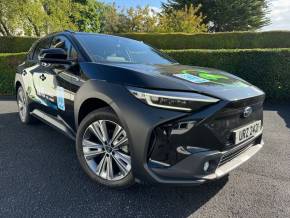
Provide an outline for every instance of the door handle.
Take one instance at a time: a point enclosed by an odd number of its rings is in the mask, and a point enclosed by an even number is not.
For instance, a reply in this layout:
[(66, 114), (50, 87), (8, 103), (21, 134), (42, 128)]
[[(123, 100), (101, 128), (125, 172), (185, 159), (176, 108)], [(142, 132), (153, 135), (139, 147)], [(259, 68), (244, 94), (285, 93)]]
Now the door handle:
[(39, 77), (43, 82), (46, 78), (44, 74), (43, 74), (40, 75), (42, 76)]

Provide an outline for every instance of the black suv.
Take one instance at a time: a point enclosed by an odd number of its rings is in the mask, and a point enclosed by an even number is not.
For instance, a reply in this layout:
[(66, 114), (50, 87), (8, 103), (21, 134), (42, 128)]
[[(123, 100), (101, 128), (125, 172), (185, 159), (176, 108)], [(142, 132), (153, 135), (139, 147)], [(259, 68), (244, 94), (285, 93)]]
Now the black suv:
[(40, 120), (56, 128), (76, 141), (76, 150), (79, 161), (85, 172), (95, 181), (111, 187), (127, 187), (136, 182), (154, 182), (166, 184), (198, 184), (223, 177), (232, 170), (246, 161), (262, 148), (263, 112), (264, 93), (256, 87), (237, 77), (220, 70), (182, 65), (142, 42), (116, 36), (66, 31), (49, 35), (37, 41), (30, 50), (25, 61), (18, 67), (15, 82), (21, 123), (29, 124), (36, 120)]

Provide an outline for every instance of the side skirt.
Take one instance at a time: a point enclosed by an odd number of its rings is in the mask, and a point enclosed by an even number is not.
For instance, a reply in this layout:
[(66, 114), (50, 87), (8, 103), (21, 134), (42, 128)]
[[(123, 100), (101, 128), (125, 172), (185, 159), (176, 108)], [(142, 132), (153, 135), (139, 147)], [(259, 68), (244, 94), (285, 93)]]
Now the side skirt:
[(31, 113), (31, 115), (35, 117), (45, 123), (54, 128), (73, 140), (75, 140), (76, 136), (76, 133), (72, 130), (74, 129), (70, 128), (68, 124), (67, 124), (59, 117), (56, 118), (44, 112), (37, 109), (34, 109)]

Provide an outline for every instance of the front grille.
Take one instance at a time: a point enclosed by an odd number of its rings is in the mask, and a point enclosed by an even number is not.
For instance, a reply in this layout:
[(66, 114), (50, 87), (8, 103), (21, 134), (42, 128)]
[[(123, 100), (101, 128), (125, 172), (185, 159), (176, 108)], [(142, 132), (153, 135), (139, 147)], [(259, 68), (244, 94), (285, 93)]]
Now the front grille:
[[(258, 120), (263, 120), (263, 101), (259, 101), (254, 103), (252, 99), (248, 100), (251, 104), (245, 104), (248, 103), (244, 100), (238, 101), (234, 103), (231, 103), (222, 110), (216, 114), (213, 118), (206, 123), (206, 125), (220, 142), (223, 146), (222, 150), (226, 150), (235, 147), (233, 130), (237, 129), (243, 126)], [(251, 106), (253, 110), (252, 114), (249, 117), (245, 118), (242, 116), (244, 110), (246, 106)]]
[[(180, 147), (184, 148), (191, 147), (203, 148), (211, 150), (217, 150), (221, 152), (231, 151), (224, 156), (220, 164), (223, 164), (240, 153), (243, 152), (246, 147), (235, 144), (233, 131), (244, 126), (259, 120), (263, 120), (263, 96), (262, 96), (228, 103), (224, 108), (203, 120), (204, 115), (198, 113), (194, 113), (186, 117), (163, 124), (159, 125), (154, 129), (148, 150), (148, 160), (150, 159), (172, 165), (187, 157), (190, 154), (179, 152), (178, 148)], [(177, 130), (175, 127), (190, 121), (190, 122), (200, 120), (202, 121), (197, 123), (196, 125), (186, 131)], [(253, 113), (248, 117), (244, 118), (243, 113), (244, 109), (250, 105), (253, 109)], [(246, 143), (249, 144), (250, 140)]]
[(248, 143), (246, 143), (236, 147), (226, 152), (222, 157), (220, 161), (218, 166), (220, 166), (230, 161), (244, 152), (254, 145), (254, 143), (252, 142)]

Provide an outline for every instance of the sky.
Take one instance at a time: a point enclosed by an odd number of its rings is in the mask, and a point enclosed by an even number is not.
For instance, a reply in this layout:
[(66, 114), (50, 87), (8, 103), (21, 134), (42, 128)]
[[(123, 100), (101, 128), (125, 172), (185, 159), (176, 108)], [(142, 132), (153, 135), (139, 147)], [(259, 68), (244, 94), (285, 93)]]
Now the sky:
[[(269, 15), (270, 18), (272, 23), (268, 26), (264, 27), (262, 30), (268, 31), (269, 30), (290, 30), (290, 0), (269, 0), (271, 13)], [(160, 11), (161, 4), (162, 2), (166, 2), (166, 0), (102, 0), (102, 1), (107, 3), (111, 3), (115, 2), (117, 6), (122, 7), (120, 8), (125, 8), (133, 6), (133, 7), (140, 6), (144, 6), (148, 5), (154, 9), (158, 10), (159, 9)]]
[(290, 0), (272, 0), (271, 3), (271, 8), (270, 6), (271, 11), (270, 16), (272, 24), (269, 25), (269, 26), (262, 28), (265, 30), (290, 30)]

